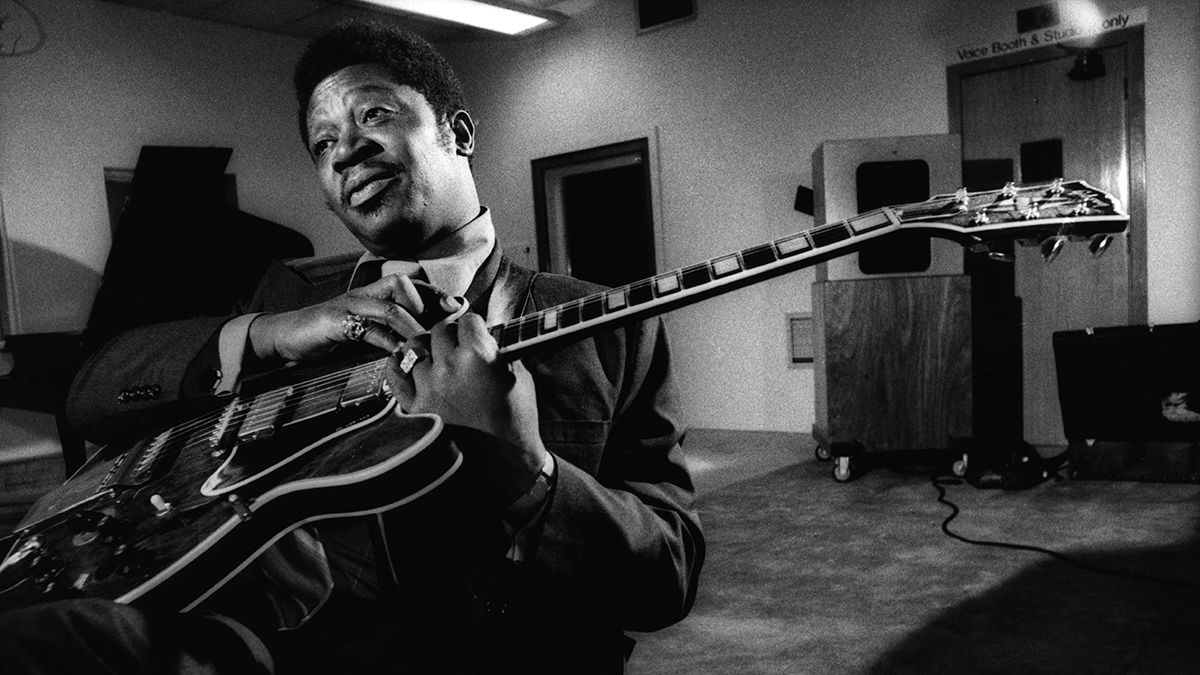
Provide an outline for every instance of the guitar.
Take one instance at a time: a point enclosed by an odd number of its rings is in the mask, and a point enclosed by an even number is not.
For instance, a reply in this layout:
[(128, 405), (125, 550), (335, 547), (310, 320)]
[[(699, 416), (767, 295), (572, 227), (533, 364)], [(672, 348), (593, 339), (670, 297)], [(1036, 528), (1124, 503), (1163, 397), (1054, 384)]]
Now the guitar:
[[(12, 534), (0, 541), (0, 609), (60, 598), (87, 596), (185, 611), (196, 606), (284, 534), (307, 522), (388, 511), (420, 499), (446, 481), (462, 463), (461, 455), (441, 436), (442, 421), (434, 415), (402, 415), (384, 387), (385, 357), (313, 374), (300, 381), (214, 399), (211, 411), (143, 437), (119, 440), (103, 447), (68, 481), (39, 500)], [(1113, 197), (1083, 182), (1060, 182), (974, 193), (963, 190), (916, 203), (878, 209), (490, 326), (504, 359), (514, 360), (854, 251), (864, 243), (903, 229), (958, 241), (984, 254), (992, 243), (1012, 239), (1040, 247), (1048, 260), (1070, 239), (1086, 240), (1097, 255), (1127, 226), (1128, 217)]]

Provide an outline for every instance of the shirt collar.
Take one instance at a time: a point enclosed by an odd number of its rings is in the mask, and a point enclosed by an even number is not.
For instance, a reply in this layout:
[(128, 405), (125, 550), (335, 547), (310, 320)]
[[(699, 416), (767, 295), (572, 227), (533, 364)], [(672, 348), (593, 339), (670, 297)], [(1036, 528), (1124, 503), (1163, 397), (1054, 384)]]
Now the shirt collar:
[(478, 216), (423, 251), (410, 260), (386, 260), (368, 251), (359, 258), (358, 265), (370, 260), (383, 260), (382, 274), (414, 274), (418, 268), (424, 272), (429, 282), (450, 295), (460, 296), (464, 295), (472, 280), (495, 246), (495, 234), (489, 208), (483, 207)]

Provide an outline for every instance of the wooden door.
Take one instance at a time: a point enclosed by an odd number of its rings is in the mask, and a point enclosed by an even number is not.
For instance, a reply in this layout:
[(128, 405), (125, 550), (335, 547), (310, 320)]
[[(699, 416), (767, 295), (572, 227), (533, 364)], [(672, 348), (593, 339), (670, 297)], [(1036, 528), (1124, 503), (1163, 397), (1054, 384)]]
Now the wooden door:
[(1022, 307), (1023, 412), (1025, 441), (1042, 446), (1065, 446), (1051, 338), (1055, 331), (1143, 323), (1146, 317), (1144, 194), (1141, 171), (1144, 148), (1144, 115), (1141, 100), (1141, 28), (1107, 35), (1090, 56), (1101, 55), (1105, 74), (1082, 80), (1068, 77), (1079, 53), (1053, 46), (1001, 59), (952, 67), (949, 71), (951, 129), (961, 134), (964, 164), (974, 161), (1011, 160), (1017, 182), (1037, 182), (1048, 177), (1034, 174), (1061, 168), (1062, 178), (1084, 180), (1115, 195), (1133, 215), (1129, 236), (1117, 239), (1103, 256), (1094, 259), (1085, 245), (1066, 246), (1053, 262), (1045, 263), (1037, 247), (1017, 247), (1013, 270), (1016, 292)]

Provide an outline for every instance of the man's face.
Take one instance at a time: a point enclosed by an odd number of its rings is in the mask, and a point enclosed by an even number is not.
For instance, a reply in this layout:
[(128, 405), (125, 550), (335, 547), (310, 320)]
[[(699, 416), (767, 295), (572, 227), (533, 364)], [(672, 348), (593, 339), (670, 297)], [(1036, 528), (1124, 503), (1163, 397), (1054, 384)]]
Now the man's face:
[(381, 64), (363, 64), (344, 68), (327, 77), (315, 87), (306, 113), (310, 155), (314, 161), (327, 205), (370, 252), (386, 257), (404, 257), (416, 253), (441, 234), (454, 230), (478, 214), (467, 157), (471, 150), (471, 121), (438, 119), (425, 97), (409, 86), (397, 84)]

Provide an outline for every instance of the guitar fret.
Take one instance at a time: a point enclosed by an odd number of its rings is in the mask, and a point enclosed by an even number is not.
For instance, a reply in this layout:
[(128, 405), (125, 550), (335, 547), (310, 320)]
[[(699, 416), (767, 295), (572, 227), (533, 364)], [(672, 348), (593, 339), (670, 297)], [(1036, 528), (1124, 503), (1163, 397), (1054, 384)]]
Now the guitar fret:
[(812, 248), (812, 246), (804, 232), (796, 234), (773, 242), (778, 256), (782, 258), (791, 256)]
[(851, 231), (842, 223), (836, 223), (834, 224), (817, 228), (811, 231), (814, 245), (818, 248), (828, 246), (852, 237)]
[(579, 322), (580, 318), (580, 306), (578, 302), (573, 302), (562, 307), (560, 319), (561, 326), (565, 328), (569, 327)]
[(672, 272), (667, 274), (656, 277), (654, 284), (656, 295), (660, 297), (679, 291), (681, 289), (679, 278), (676, 273)]
[(603, 315), (603, 301), (602, 297), (593, 295), (587, 297), (582, 300), (581, 317), (583, 321), (591, 320)]
[(518, 340), (520, 326), (517, 321), (509, 321), (504, 324), (501, 333), (500, 344), (504, 346), (515, 344)]
[(883, 211), (877, 211), (852, 218), (847, 221), (847, 225), (856, 233), (859, 234), (873, 230), (891, 224), (891, 221)]
[(631, 306), (635, 306), (649, 302), (654, 299), (653, 290), (651, 284), (643, 280), (630, 285), (628, 295), (628, 301)]
[(718, 278), (741, 271), (742, 268), (740, 260), (736, 253), (711, 260), (711, 266), (714, 277)]
[(761, 245), (746, 249), (741, 252), (743, 262), (746, 269), (751, 269), (772, 263), (777, 261), (772, 245)]
[(683, 269), (682, 274), (682, 283), (685, 289), (688, 289), (704, 285), (712, 281), (711, 271), (709, 266), (706, 262), (705, 264), (693, 265)]
[(519, 340), (526, 340), (537, 336), (539, 323), (536, 316), (523, 318), (520, 320), (519, 335)]

